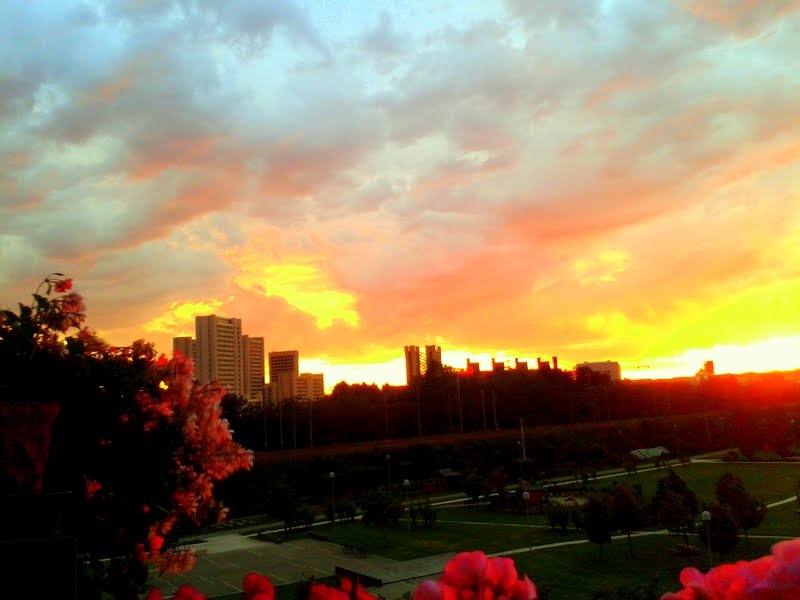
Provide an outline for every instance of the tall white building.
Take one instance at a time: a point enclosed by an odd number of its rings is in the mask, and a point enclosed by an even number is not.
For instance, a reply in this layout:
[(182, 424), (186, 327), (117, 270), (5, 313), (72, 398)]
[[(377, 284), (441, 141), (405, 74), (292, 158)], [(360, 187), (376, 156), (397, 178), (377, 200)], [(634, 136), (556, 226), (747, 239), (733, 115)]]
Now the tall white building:
[(212, 381), (216, 381), (225, 386), (229, 392), (240, 396), (244, 395), (243, 375), (244, 371), (243, 363), (241, 319), (219, 317), (214, 315), (196, 317), (195, 322), (196, 329), (195, 354), (195, 376), (200, 384), (204, 385)]
[(279, 351), (268, 353), (270, 392), (270, 402), (274, 403), (293, 398), (298, 397), (299, 358), (299, 352), (295, 350), (289, 351)]
[(250, 401), (262, 401), (263, 399), (265, 380), (265, 351), (264, 338), (245, 335), (242, 336), (243, 372), (243, 396)]
[(297, 393), (298, 397), (304, 400), (312, 401), (321, 400), (324, 396), (324, 377), (322, 373), (303, 373), (299, 375), (297, 382)]

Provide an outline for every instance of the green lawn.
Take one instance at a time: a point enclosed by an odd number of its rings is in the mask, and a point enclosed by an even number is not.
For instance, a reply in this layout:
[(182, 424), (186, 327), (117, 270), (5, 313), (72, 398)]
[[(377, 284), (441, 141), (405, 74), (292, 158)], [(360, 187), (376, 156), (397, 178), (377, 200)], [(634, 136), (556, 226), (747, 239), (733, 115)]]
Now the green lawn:
[[(458, 506), (436, 507), (437, 520), (442, 521), (483, 522), (488, 522), (500, 524), (526, 524), (526, 517), (524, 513), (498, 512), (489, 510), (488, 503), (476, 506)], [(547, 526), (546, 518), (542, 515), (538, 514), (529, 514), (528, 521), (529, 525)]]
[[(603, 588), (632, 587), (639, 583), (645, 584), (656, 577), (659, 594), (680, 589), (679, 574), (684, 567), (694, 566), (706, 572), (708, 566), (708, 555), (699, 550), (696, 556), (681, 556), (674, 552), (678, 539), (663, 534), (633, 539), (634, 557), (628, 557), (626, 540), (615, 540), (604, 548), (602, 561), (599, 557), (598, 546), (593, 544), (583, 544), (536, 551), (513, 556), (519, 572), (527, 574), (535, 584), (546, 587), (551, 591), (550, 598), (561, 600), (586, 600), (591, 599), (593, 591)], [(751, 540), (749, 551), (742, 540), (733, 553), (725, 558), (725, 563), (741, 559), (752, 559), (769, 553), (773, 541)], [(715, 556), (715, 564), (719, 564), (719, 558)]]
[[(410, 530), (404, 520), (399, 528), (375, 528), (358, 522), (315, 528), (315, 532), (326, 536), (331, 542), (357, 547), (371, 553), (399, 560), (405, 560), (427, 555), (480, 549), (488, 554), (529, 546), (584, 539), (583, 533), (554, 531), (546, 527), (524, 527), (547, 525), (543, 515), (531, 515), (491, 512), (486, 505), (472, 506), (452, 505), (436, 508), (438, 522), (433, 530)], [(706, 571), (708, 556), (700, 547), (694, 555), (679, 555), (676, 550), (679, 538), (665, 535), (653, 535), (633, 539), (634, 557), (628, 557), (626, 540), (619, 539), (604, 548), (604, 557), (600, 560), (597, 546), (588, 543), (520, 553), (513, 556), (519, 571), (528, 574), (536, 584), (549, 589), (551, 598), (565, 600), (591, 598), (594, 591), (603, 588), (632, 587), (656, 579), (659, 594), (679, 588), (679, 573), (685, 566), (694, 566)], [(724, 472), (730, 472), (742, 478), (748, 490), (768, 503), (794, 496), (800, 474), (800, 464), (695, 463), (675, 470), (703, 500), (713, 500), (714, 484)], [(795, 501), (768, 510), (766, 520), (751, 535), (762, 535), (800, 537), (800, 505)], [(751, 538), (749, 549), (742, 536), (739, 546), (723, 561), (748, 560), (768, 554), (771, 546), (780, 539)], [(642, 484), (647, 499), (652, 497), (657, 480), (666, 475), (664, 470), (617, 476), (616, 481)], [(296, 592), (296, 585), (278, 589), (279, 600), (291, 600)], [(611, 478), (588, 482), (591, 487), (605, 487), (615, 480)], [(689, 535), (690, 544), (700, 545), (697, 535)]]
[[(714, 487), (719, 478), (726, 472), (730, 472), (741, 478), (748, 490), (768, 503), (786, 498), (795, 494), (798, 481), (800, 477), (800, 465), (784, 463), (760, 464), (731, 462), (729, 463), (693, 463), (689, 465), (676, 467), (675, 471), (698, 496), (701, 500), (712, 500), (714, 496)], [(655, 490), (657, 480), (666, 476), (666, 469), (638, 473), (630, 476), (626, 474), (612, 479), (603, 479), (589, 482), (590, 487), (603, 488), (615, 480), (627, 484), (641, 483), (646, 496), (651, 498)]]
[(448, 523), (438, 522), (433, 530), (418, 529), (410, 531), (404, 521), (399, 528), (378, 528), (356, 522), (318, 528), (318, 533), (325, 535), (329, 541), (342, 545), (355, 546), (368, 552), (397, 560), (406, 560), (429, 555), (479, 549), (488, 553), (523, 547), (584, 538), (583, 533), (573, 531), (563, 532), (544, 529), (493, 524), (487, 525), (466, 525), (462, 523)]

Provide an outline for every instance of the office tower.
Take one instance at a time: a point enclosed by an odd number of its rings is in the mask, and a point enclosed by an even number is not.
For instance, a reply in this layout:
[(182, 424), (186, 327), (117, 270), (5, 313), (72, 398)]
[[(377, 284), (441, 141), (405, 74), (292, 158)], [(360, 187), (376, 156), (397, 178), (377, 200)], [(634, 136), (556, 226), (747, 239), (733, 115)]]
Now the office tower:
[(269, 364), (269, 379), (272, 390), (270, 394), (272, 402), (277, 402), (294, 398), (298, 396), (299, 358), (299, 352), (295, 350), (291, 351), (286, 351), (270, 352), (268, 356)]
[(245, 335), (242, 336), (243, 394), (246, 399), (252, 401), (262, 401), (263, 397), (265, 381), (265, 353), (264, 338)]
[(419, 346), (405, 346), (404, 349), (405, 357), (406, 375), (407, 385), (411, 385), (415, 380), (421, 376), (420, 351)]
[(297, 382), (297, 394), (300, 399), (311, 401), (321, 400), (324, 396), (324, 377), (322, 373), (315, 374), (311, 373), (303, 373), (299, 375)]
[(241, 319), (217, 317), (216, 315), (195, 317), (196, 333), (196, 347), (195, 376), (200, 384), (204, 385), (212, 381), (216, 381), (225, 386), (228, 392), (241, 396), (243, 395), (243, 372)]

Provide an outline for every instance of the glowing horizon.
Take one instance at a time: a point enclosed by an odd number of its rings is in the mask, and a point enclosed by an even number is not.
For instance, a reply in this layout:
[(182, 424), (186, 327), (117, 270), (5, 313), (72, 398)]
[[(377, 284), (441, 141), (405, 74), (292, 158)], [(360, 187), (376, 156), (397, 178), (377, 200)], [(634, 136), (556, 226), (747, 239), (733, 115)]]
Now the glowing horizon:
[(56, 4), (16, 3), (0, 17), (0, 75), (4, 92), (0, 157), (7, 168), (0, 182), (0, 307), (28, 299), (40, 278), (54, 270), (68, 274), (87, 300), (90, 324), (116, 346), (144, 337), (169, 353), (173, 336), (192, 335), (194, 315), (214, 313), (242, 319), (245, 333), (265, 338), (266, 350), (298, 349), (303, 369), (324, 373), (328, 390), (340, 380), (403, 383), (403, 345), (437, 343), (455, 368), (474, 355), (488, 368), (490, 358), (559, 358), (562, 368), (586, 361), (620, 361), (624, 377), (691, 376), (709, 359), (720, 373), (799, 368), (800, 305), (800, 120), (797, 105), (800, 12), (798, 3), (660, 2), (532, 2), (497, 0), (462, 5), (374, 2), (355, 10), (308, 1), (211, 3), (109, 2), (100, 6), (67, 0)]

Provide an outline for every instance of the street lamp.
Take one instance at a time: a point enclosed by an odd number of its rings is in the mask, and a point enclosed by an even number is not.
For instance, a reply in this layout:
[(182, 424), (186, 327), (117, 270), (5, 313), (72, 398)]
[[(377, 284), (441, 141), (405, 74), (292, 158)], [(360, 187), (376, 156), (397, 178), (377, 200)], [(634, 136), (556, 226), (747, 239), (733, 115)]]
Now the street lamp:
[(388, 491), (390, 498), (392, 494), (391, 475), (391, 455), (387, 453), (386, 455), (387, 469), (387, 473)]
[(331, 495), (332, 514), (331, 516), (332, 522), (335, 526), (336, 519), (335, 518), (336, 514), (335, 495), (334, 485), (335, 479), (335, 472), (331, 471), (329, 474), (329, 477), (331, 485)]
[(710, 543), (710, 529), (711, 513), (706, 510), (701, 513), (701, 519), (705, 527), (708, 554), (709, 562), (709, 570), (712, 566), (712, 557)]
[(529, 515), (529, 502), (530, 494), (528, 491), (524, 491), (522, 495), (523, 500), (525, 507), (526, 521), (526, 525), (529, 530), (529, 550), (532, 549), (532, 539), (530, 534)]

